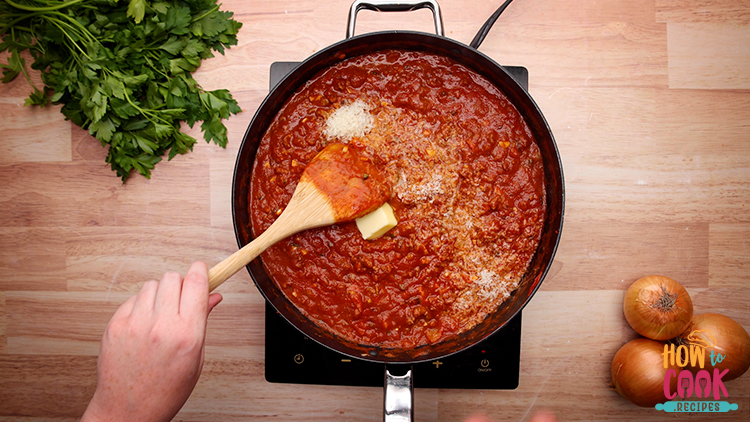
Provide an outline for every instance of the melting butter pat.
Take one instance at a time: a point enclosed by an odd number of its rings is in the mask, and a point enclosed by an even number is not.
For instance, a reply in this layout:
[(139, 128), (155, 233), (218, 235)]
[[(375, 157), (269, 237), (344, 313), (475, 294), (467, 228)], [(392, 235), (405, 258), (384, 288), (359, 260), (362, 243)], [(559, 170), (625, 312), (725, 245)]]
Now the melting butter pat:
[(397, 221), (392, 208), (388, 203), (384, 203), (381, 207), (366, 215), (355, 220), (356, 224), (364, 239), (369, 240), (377, 239), (397, 225)]

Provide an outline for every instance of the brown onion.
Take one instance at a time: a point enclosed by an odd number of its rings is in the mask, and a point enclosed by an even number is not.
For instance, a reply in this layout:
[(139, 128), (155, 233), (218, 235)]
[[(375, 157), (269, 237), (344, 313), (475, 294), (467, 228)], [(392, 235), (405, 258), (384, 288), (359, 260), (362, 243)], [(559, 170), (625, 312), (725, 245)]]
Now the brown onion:
[[(612, 385), (619, 394), (636, 405), (644, 407), (652, 407), (659, 403), (667, 402), (664, 393), (664, 380), (667, 369), (674, 369), (679, 372), (679, 367), (672, 365), (665, 369), (663, 365), (663, 355), (665, 343), (645, 338), (638, 338), (627, 343), (619, 349), (614, 358), (611, 367)], [(674, 391), (677, 385), (677, 377), (670, 377), (670, 391)]]
[[(724, 382), (740, 377), (750, 368), (750, 336), (743, 326), (731, 318), (715, 313), (705, 313), (693, 316), (692, 320), (685, 331), (678, 337), (678, 343), (699, 345), (705, 348), (705, 367), (710, 370), (711, 366), (711, 360), (710, 355), (713, 350), (716, 360), (719, 354), (724, 358), (720, 362), (715, 362), (714, 368), (721, 370), (728, 369), (728, 373), (721, 378)], [(702, 368), (698, 367), (686, 367), (694, 372)]]
[(635, 331), (648, 338), (656, 340), (664, 340), (671, 339), (682, 333), (690, 322), (693, 314), (693, 304), (688, 292), (676, 281), (668, 277), (655, 275), (641, 278), (632, 284), (625, 293), (623, 307), (626, 320)]

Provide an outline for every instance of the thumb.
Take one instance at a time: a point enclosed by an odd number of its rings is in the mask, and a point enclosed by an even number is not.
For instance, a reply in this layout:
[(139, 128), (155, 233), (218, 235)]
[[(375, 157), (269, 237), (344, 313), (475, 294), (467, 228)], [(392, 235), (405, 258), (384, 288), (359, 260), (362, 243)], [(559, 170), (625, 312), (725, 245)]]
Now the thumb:
[(214, 307), (220, 303), (223, 299), (223, 296), (219, 293), (213, 293), (209, 295), (208, 300), (208, 314), (210, 314)]

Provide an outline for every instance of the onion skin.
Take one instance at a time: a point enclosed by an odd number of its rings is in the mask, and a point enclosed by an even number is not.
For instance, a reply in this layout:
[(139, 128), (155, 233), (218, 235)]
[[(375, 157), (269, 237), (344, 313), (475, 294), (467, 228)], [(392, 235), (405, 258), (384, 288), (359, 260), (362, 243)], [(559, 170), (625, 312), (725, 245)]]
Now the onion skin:
[[(639, 406), (646, 407), (653, 407), (658, 403), (663, 403), (669, 400), (664, 396), (664, 385), (665, 375), (668, 369), (675, 369), (678, 373), (681, 369), (675, 365), (671, 365), (667, 368), (663, 368), (663, 355), (665, 343), (645, 338), (639, 338), (630, 341), (621, 347), (614, 357), (611, 368), (612, 384), (614, 388), (622, 397)], [(677, 384), (677, 377), (670, 377), (670, 391), (675, 391)]]
[(667, 276), (651, 275), (639, 279), (630, 286), (626, 291), (623, 303), (623, 308), (626, 320), (633, 329), (643, 336), (655, 340), (665, 340), (672, 339), (681, 334), (690, 323), (693, 313), (693, 303), (688, 293), (682, 285)]
[[(721, 354), (725, 358), (720, 362), (716, 362), (714, 367), (721, 371), (728, 369), (728, 373), (722, 377), (723, 381), (733, 380), (743, 375), (750, 367), (750, 336), (743, 326), (731, 318), (720, 314), (713, 313), (695, 314), (686, 329), (678, 338), (678, 343), (687, 344), (697, 344), (707, 345), (715, 340), (716, 346), (706, 347), (705, 368), (710, 370), (711, 366), (710, 354), (713, 350), (715, 356)], [(688, 337), (696, 330), (706, 330), (711, 333), (712, 338), (702, 333)], [(695, 373), (702, 368), (688, 365), (687, 369)], [(696, 337), (700, 340), (695, 342)]]

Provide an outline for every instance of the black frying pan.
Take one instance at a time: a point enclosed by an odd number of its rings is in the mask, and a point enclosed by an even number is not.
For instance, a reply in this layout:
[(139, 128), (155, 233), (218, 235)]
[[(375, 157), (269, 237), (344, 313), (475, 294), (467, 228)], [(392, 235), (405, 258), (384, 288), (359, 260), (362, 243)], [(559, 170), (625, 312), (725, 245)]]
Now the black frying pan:
[(418, 1), (410, 3), (378, 0), (366, 2), (357, 0), (351, 8), (348, 36), (353, 32), (355, 13), (362, 8), (377, 10), (411, 10), (425, 6), (433, 10), (438, 35), (405, 31), (386, 31), (351, 37), (321, 50), (304, 61), (273, 88), (257, 111), (246, 132), (236, 160), (233, 185), (233, 218), (238, 245), (242, 247), (252, 240), (248, 207), (248, 193), (255, 155), (260, 141), (274, 117), (289, 97), (316, 75), (330, 66), (350, 57), (386, 49), (405, 49), (423, 51), (448, 57), (481, 74), (500, 89), (521, 113), (533, 134), (544, 160), (547, 209), (539, 247), (517, 289), (508, 300), (482, 322), (466, 332), (437, 344), (407, 349), (385, 349), (357, 344), (338, 338), (311, 322), (288, 300), (266, 273), (259, 258), (246, 266), (254, 282), (269, 303), (291, 324), (310, 338), (327, 347), (354, 358), (386, 363), (413, 363), (441, 358), (471, 347), (499, 330), (528, 303), (549, 270), (561, 235), (564, 205), (564, 188), (561, 162), (553, 136), (541, 112), (531, 97), (504, 69), (491, 59), (473, 48), (442, 36), (442, 21), (436, 0)]

